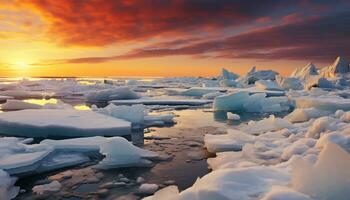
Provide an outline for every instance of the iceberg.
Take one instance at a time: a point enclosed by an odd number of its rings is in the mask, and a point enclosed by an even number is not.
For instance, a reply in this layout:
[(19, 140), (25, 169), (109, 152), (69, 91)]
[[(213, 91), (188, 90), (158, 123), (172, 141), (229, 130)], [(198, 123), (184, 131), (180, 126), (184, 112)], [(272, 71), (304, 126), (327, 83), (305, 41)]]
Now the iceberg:
[(0, 130), (1, 134), (6, 135), (28, 137), (82, 137), (103, 135), (108, 136), (129, 135), (131, 130), (131, 123), (124, 120), (111, 117), (91, 111), (81, 111), (68, 109), (64, 110), (60, 109), (27, 109), (29, 110), (24, 110), (0, 113)]
[(270, 80), (274, 81), (276, 76), (278, 73), (274, 71), (270, 70), (263, 70), (257, 71), (255, 66), (253, 68), (249, 70), (245, 77), (243, 77), (244, 82), (248, 83), (249, 84), (254, 84), (256, 81), (261, 80)]
[(325, 73), (324, 76), (327, 77), (336, 77), (338, 75), (342, 75), (348, 73), (350, 73), (350, 69), (349, 62), (342, 57), (338, 56), (332, 65), (325, 69)]
[(223, 68), (222, 69), (222, 75), (221, 75), (223, 79), (231, 80), (235, 80), (240, 77), (238, 76), (240, 75), (238, 75), (227, 70)]
[(243, 105), (248, 98), (249, 98), (249, 94), (250, 93), (246, 92), (241, 91), (243, 92), (238, 92), (224, 95), (216, 97), (214, 100), (213, 107), (216, 110), (235, 111), (243, 110)]

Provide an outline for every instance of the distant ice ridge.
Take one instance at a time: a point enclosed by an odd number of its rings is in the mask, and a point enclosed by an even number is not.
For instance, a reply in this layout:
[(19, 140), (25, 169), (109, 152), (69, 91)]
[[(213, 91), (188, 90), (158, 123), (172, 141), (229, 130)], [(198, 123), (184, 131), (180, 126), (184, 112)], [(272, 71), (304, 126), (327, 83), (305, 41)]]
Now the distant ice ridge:
[(209, 152), (216, 153), (217, 157), (208, 159), (208, 164), (214, 171), (197, 180), (192, 187), (180, 192), (173, 186), (160, 190), (153, 196), (145, 198), (149, 200), (154, 199), (161, 200), (170, 199), (185, 200), (189, 199), (200, 200), (209, 200), (213, 199), (226, 200), (239, 200), (243, 199), (262, 200), (290, 199), (297, 200), (347, 200), (350, 194), (350, 174), (348, 169), (350, 165), (350, 141), (349, 136), (350, 124), (350, 112), (339, 111), (335, 112), (320, 110), (316, 108), (301, 108), (283, 119), (272, 116), (262, 120), (241, 125), (234, 130), (229, 130), (223, 135), (206, 135), (204, 142)]

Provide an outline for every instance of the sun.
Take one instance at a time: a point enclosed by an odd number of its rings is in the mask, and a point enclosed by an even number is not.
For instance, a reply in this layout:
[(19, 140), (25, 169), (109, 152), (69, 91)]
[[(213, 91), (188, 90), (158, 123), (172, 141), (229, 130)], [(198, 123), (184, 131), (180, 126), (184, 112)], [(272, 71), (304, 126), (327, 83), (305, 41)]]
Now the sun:
[(18, 70), (23, 71), (27, 70), (29, 68), (29, 64), (23, 61), (19, 61), (15, 63), (14, 62), (14, 67)]

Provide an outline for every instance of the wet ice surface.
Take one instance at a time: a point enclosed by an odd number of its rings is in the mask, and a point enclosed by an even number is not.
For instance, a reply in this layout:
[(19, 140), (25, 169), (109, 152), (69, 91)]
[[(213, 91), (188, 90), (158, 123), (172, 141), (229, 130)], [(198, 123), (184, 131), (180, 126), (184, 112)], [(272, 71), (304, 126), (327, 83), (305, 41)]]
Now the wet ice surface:
[[(197, 177), (201, 177), (209, 172), (206, 160), (207, 154), (203, 147), (203, 136), (208, 133), (213, 134), (221, 134), (225, 132), (226, 126), (233, 126), (226, 123), (225, 119), (219, 117), (220, 113), (214, 113), (211, 111), (203, 109), (197, 109), (195, 110), (185, 110), (173, 111), (177, 116), (175, 125), (171, 127), (153, 128), (145, 129), (144, 139), (141, 132), (134, 131), (133, 136), (133, 142), (146, 149), (153, 151), (167, 154), (170, 157), (164, 157), (164, 161), (156, 162), (155, 166), (151, 168), (131, 168), (108, 170), (96, 170), (87, 165), (93, 163), (87, 163), (81, 166), (70, 169), (27, 177), (20, 180), (16, 183), (28, 192), (18, 195), (18, 199), (44, 198), (48, 197), (53, 198), (76, 199), (89, 197), (97, 197), (111, 199), (125, 195), (132, 196), (135, 200), (144, 195), (136, 193), (140, 184), (136, 182), (137, 178), (141, 177), (145, 179), (145, 183), (151, 183), (163, 186), (175, 184), (182, 190), (191, 186), (196, 181)], [(47, 196), (43, 195), (36, 195), (30, 192), (33, 186), (51, 182), (53, 180), (59, 180), (62, 185), (60, 192), (51, 193)], [(252, 117), (241, 115), (247, 119)], [(143, 138), (145, 144), (141, 144)]]

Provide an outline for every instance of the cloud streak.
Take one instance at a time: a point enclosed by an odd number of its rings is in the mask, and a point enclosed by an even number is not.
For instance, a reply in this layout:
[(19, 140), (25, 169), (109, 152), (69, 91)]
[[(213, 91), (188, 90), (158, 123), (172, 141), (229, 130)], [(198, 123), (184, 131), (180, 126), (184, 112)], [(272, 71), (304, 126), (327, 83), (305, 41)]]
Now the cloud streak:
[[(219, 58), (233, 59), (238, 58), (254, 59), (273, 60), (279, 59), (296, 60), (314, 60), (325, 61), (333, 58), (338, 55), (349, 56), (350, 48), (350, 42), (349, 38), (350, 32), (350, 12), (342, 12), (326, 16), (310, 18), (306, 20), (294, 20), (291, 23), (256, 29), (236, 35), (227, 37), (222, 39), (198, 40), (193, 41), (188, 40), (174, 41), (170, 41), (166, 43), (154, 44), (150, 46), (142, 48), (134, 49), (124, 54), (104, 57), (91, 57), (57, 60), (54, 62), (67, 63), (96, 63), (120, 60), (168, 56), (177, 56), (182, 55), (198, 57), (205, 55), (212, 57)], [(181, 46), (174, 46), (178, 42)]]

